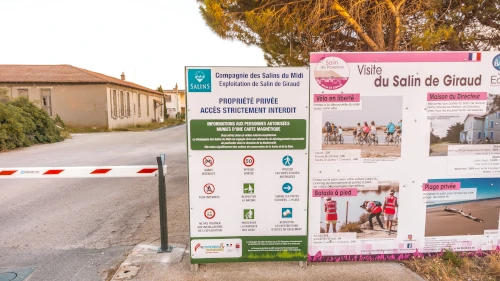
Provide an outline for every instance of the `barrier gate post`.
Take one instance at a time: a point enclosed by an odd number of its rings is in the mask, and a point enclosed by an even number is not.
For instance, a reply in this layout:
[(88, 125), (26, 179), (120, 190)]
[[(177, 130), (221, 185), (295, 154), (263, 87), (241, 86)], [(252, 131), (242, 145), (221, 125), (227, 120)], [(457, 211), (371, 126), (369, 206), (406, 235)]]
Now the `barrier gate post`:
[(156, 157), (158, 165), (158, 171), (159, 181), (158, 179), (159, 187), (158, 185), (159, 193), (159, 201), (160, 223), (161, 247), (157, 251), (158, 253), (167, 252), (172, 252), (172, 247), (168, 245), (168, 233), (167, 216), (166, 193), (166, 183), (165, 176), (163, 170), (163, 166), (165, 162), (165, 156), (163, 153), (160, 157)]

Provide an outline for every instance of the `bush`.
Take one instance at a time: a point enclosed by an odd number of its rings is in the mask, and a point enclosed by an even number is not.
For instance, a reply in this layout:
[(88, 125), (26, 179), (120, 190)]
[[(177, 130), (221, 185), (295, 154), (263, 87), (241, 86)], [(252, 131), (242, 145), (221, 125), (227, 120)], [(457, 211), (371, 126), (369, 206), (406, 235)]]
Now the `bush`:
[(14, 100), (1, 99), (0, 106), (0, 151), (3, 151), (20, 147), (27, 147), (35, 144), (59, 142), (63, 140), (60, 130), (56, 126), (54, 122), (46, 112), (36, 106), (26, 98), (22, 97)]
[(56, 116), (54, 120), (55, 124), (63, 128), (67, 127), (66, 126), (64, 122), (61, 117), (57, 114), (56, 115)]
[(363, 233), (363, 232), (358, 224), (354, 222), (348, 222), (346, 223), (345, 223), (340, 227), (339, 232), (350, 232)]
[(369, 218), (369, 214), (368, 213), (364, 213), (359, 217), (358, 224), (361, 225), (365, 223), (368, 222)]

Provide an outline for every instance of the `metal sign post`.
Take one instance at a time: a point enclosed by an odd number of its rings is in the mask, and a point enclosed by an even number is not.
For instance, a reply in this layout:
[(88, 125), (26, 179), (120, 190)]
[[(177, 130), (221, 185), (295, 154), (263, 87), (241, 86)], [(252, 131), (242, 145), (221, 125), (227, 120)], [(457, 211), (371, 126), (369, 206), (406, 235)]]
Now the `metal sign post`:
[(165, 175), (163, 172), (163, 166), (165, 162), (165, 155), (163, 154), (157, 158), (158, 168), (159, 184), (158, 188), (159, 192), (159, 203), (160, 221), (161, 243), (161, 247), (157, 251), (158, 253), (167, 252), (172, 252), (172, 247), (168, 245), (168, 233), (167, 216), (166, 193), (166, 184)]

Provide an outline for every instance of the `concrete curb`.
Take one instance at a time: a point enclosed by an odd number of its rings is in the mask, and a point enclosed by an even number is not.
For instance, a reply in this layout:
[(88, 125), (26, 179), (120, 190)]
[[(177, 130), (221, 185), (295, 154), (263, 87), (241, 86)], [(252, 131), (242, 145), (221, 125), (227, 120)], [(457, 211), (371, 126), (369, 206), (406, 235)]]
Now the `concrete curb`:
[(126, 259), (120, 266), (110, 281), (118, 281), (133, 278), (138, 274), (143, 264), (150, 263), (173, 264), (181, 262), (186, 250), (186, 246), (181, 244), (171, 244), (173, 250), (169, 253), (158, 253), (157, 251), (160, 247), (159, 243), (146, 242), (141, 244), (136, 245)]

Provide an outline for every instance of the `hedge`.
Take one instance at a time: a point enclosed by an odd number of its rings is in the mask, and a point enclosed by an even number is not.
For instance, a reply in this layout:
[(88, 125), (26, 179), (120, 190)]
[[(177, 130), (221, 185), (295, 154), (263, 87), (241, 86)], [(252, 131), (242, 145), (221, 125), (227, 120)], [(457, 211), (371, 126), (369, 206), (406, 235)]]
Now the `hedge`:
[(64, 139), (61, 135), (61, 131), (56, 126), (53, 120), (45, 111), (34, 104), (24, 97), (11, 100), (4, 98), (0, 99), (0, 151), (4, 151), (21, 147), (27, 147), (35, 144), (52, 143), (61, 141)]

